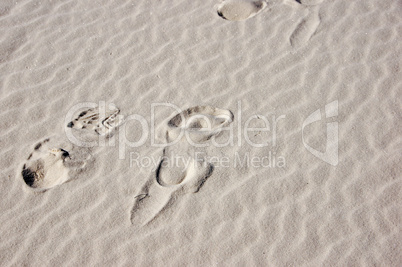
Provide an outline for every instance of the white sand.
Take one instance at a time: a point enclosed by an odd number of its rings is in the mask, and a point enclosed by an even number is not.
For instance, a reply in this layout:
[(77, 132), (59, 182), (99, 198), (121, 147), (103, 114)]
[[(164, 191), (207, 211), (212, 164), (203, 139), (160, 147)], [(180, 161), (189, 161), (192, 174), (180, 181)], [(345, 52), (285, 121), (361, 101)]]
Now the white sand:
[[(212, 1), (101, 1), (1, 0), (0, 5), (0, 72), (1, 138), (0, 265), (5, 266), (134, 266), (402, 266), (401, 203), (401, 173), (402, 123), (401, 102), (402, 6), (399, 0), (304, 0), (246, 1), (242, 0)], [(170, 103), (184, 110), (186, 120), (198, 115), (208, 115), (212, 130), (204, 132), (198, 130), (207, 126), (203, 120), (196, 119), (186, 126), (175, 116), (179, 111), (159, 106), (155, 113), (155, 141), (161, 144), (175, 138), (181, 130), (210, 147), (196, 148), (184, 140), (168, 148), (152, 145), (150, 128), (143, 145), (136, 147), (126, 145), (141, 138), (142, 127), (139, 121), (130, 120), (130, 115), (142, 116), (145, 124), (151, 125), (151, 104)], [(247, 142), (244, 128), (249, 117), (249, 127), (265, 127), (267, 118), (271, 129), (248, 132), (249, 141), (266, 146), (258, 147)], [(66, 117), (74, 106), (89, 101), (95, 110), (78, 117), (81, 109)], [(85, 142), (104, 142), (94, 147), (83, 147), (68, 140), (67, 132)], [(165, 166), (161, 164), (179, 155), (193, 165)], [(231, 135), (221, 127), (233, 127), (233, 144), (221, 147), (211, 145), (214, 140), (225, 143)], [(113, 103), (121, 112), (108, 109), (102, 114), (96, 114), (96, 105)], [(247, 155), (255, 160), (243, 168), (237, 160)], [(148, 166), (137, 166), (135, 159), (144, 165), (149, 158), (156, 161)], [(195, 162), (194, 155), (201, 152), (204, 162)], [(229, 159), (228, 166), (215, 160)], [(277, 118), (275, 145), (273, 130)]]

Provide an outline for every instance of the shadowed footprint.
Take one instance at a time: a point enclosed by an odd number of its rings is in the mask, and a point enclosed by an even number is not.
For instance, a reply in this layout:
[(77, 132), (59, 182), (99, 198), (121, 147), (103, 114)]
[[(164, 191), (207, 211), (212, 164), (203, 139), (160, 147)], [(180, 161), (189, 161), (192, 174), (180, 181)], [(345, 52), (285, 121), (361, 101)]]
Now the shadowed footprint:
[(99, 135), (107, 135), (112, 132), (112, 130), (119, 126), (121, 122), (118, 117), (120, 110), (115, 107), (108, 110), (102, 110), (98, 108), (92, 108), (81, 112), (77, 117), (67, 124), (67, 127), (71, 128), (80, 129), (86, 129), (94, 132)]
[(263, 0), (225, 0), (218, 6), (217, 11), (218, 15), (227, 20), (234, 21), (239, 21), (246, 20), (254, 16), (263, 10), (268, 4)]
[(227, 126), (232, 122), (234, 117), (232, 112), (228, 110), (220, 109), (209, 106), (197, 106), (188, 109), (178, 114), (168, 121), (168, 128), (166, 132), (166, 138), (168, 142), (179, 139), (181, 135), (187, 134), (193, 142), (201, 142), (209, 140), (212, 136), (216, 136), (221, 132), (223, 128)]
[(46, 190), (58, 185), (62, 184), (71, 179), (69, 173), (71, 169), (76, 172), (84, 168), (87, 161), (91, 156), (87, 153), (74, 151), (72, 156), (67, 150), (53, 146), (54, 144), (50, 145), (51, 141), (50, 139), (46, 139), (35, 146), (34, 151), (29, 156), (27, 160), (23, 165), (21, 173), (24, 182), (31, 188), (42, 190)]

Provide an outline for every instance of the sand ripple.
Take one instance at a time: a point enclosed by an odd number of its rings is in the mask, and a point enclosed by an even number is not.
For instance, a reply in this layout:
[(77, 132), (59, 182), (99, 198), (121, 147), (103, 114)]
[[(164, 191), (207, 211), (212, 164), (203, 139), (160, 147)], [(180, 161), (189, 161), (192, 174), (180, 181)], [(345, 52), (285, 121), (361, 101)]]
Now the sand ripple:
[[(401, 266), (401, 163), (400, 150), (402, 141), (400, 91), (402, 83), (400, 67), (401, 2), (388, 0), (286, 1), (274, 1), (251, 19), (239, 22), (223, 20), (217, 14), (215, 1), (103, 1), (101, 5), (86, 1), (3, 1), (0, 5), (0, 159), (2, 200), (0, 204), (0, 261), (3, 266), (84, 265), (191, 265), (256, 266), (269, 264), (277, 266)], [(229, 155), (233, 160), (235, 152), (263, 156), (272, 151), (287, 158), (285, 168), (217, 168), (199, 193), (187, 195), (170, 206), (152, 226), (142, 228), (133, 227), (129, 220), (134, 198), (151, 173), (150, 168), (129, 167), (128, 152), (137, 152), (143, 155), (160, 155), (161, 151), (147, 144), (139, 148), (127, 149), (127, 158), (120, 161), (118, 147), (103, 146), (90, 151), (94, 160), (89, 168), (75, 174), (75, 179), (40, 193), (29, 190), (21, 177), (21, 166), (36, 143), (48, 136), (63, 132), (65, 115), (72, 106), (86, 101), (115, 103), (123, 114), (140, 114), (150, 121), (151, 102), (170, 102), (182, 108), (209, 105), (231, 110), (236, 125), (238, 101), (241, 101), (243, 121), (254, 114), (287, 116), (279, 126), (277, 145), (260, 149), (248, 145), (208, 149), (208, 155)], [(303, 147), (301, 125), (306, 117), (334, 100), (339, 101), (339, 164), (335, 167), (322, 162)], [(325, 150), (324, 123), (305, 128), (306, 142), (318, 149)], [(126, 127), (135, 139), (139, 129), (133, 124)], [(253, 137), (255, 142), (269, 139), (263, 133)], [(157, 119), (167, 119), (169, 112), (157, 113)]]

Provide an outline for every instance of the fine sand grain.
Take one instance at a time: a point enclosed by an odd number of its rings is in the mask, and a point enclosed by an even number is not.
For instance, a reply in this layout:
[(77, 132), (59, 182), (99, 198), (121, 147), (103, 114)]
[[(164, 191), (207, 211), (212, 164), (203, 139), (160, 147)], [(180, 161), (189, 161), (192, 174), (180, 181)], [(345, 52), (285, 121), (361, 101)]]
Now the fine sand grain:
[(261, 0), (156, 1), (0, 0), (0, 167), (2, 171), (0, 178), (0, 266), (402, 266), (401, 150), (402, 146), (401, 61), (402, 3), (394, 0)]

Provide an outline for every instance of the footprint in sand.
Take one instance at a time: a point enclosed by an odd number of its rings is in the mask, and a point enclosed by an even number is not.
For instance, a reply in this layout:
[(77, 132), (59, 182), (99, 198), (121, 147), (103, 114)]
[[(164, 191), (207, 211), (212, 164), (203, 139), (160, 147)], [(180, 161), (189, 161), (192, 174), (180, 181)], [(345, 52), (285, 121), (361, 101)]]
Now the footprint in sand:
[(113, 106), (108, 109), (103, 109), (98, 107), (85, 110), (80, 113), (77, 117), (67, 124), (67, 127), (71, 128), (80, 129), (85, 129), (95, 133), (102, 136), (108, 135), (121, 124), (121, 120), (119, 119), (118, 115), (121, 111), (116, 107)]
[(319, 8), (315, 7), (309, 10), (309, 14), (300, 22), (289, 38), (290, 42), (293, 47), (298, 47), (308, 42), (315, 33), (320, 23), (320, 18), (318, 13), (318, 9)]
[(209, 140), (213, 136), (218, 135), (224, 127), (228, 126), (232, 122), (234, 117), (232, 111), (212, 107), (210, 106), (197, 106), (188, 109), (176, 115), (167, 122), (168, 129), (166, 131), (166, 141), (171, 142), (180, 138), (180, 135), (187, 135), (193, 142), (201, 142)]
[[(289, 38), (290, 44), (294, 47), (298, 47), (308, 42), (315, 33), (320, 23), (320, 18), (318, 12), (318, 6), (325, 0), (296, 0), (292, 1), (288, 0), (286, 1), (294, 4), (296, 2), (302, 5), (309, 10), (309, 14), (299, 23)], [(217, 12), (219, 16), (227, 20), (234, 21), (241, 21), (246, 20), (256, 15), (267, 7), (267, 2), (264, 0), (224, 0), (217, 6)]]
[(297, 1), (308, 9), (308, 14), (301, 21), (296, 27), (289, 39), (290, 42), (293, 47), (297, 47), (301, 46), (309, 41), (316, 32), (319, 25), (321, 21), (319, 15), (319, 6), (324, 0), (301, 0)]
[(36, 145), (33, 152), (29, 156), (23, 165), (21, 173), (23, 179), (29, 187), (43, 191), (64, 183), (70, 180), (70, 176), (71, 172), (76, 173), (84, 169), (91, 157), (89, 153), (81, 149), (72, 148), (68, 151), (56, 145), (58, 142), (48, 138)]
[(224, 19), (232, 21), (241, 21), (246, 20), (254, 16), (263, 10), (267, 5), (266, 1), (262, 0), (225, 0), (220, 4), (218, 5), (217, 10), (218, 15)]
[[(213, 167), (211, 164), (204, 162), (196, 162), (193, 158), (189, 157), (186, 164), (182, 163), (177, 165), (165, 158), (161, 161), (155, 173), (153, 173), (147, 183), (141, 188), (140, 192), (136, 198), (131, 214), (131, 221), (132, 225), (145, 226), (153, 220), (162, 212), (171, 205), (172, 201), (179, 196), (189, 193), (194, 193), (198, 192), (204, 183), (213, 172)], [(164, 154), (165, 156), (166, 151), (165, 149)]]
[[(22, 167), (21, 175), (26, 184), (31, 188), (43, 191), (64, 183), (70, 180), (88, 168), (89, 163), (94, 161), (88, 149), (82, 146), (76, 146), (71, 143), (56, 137), (46, 139), (35, 146), (33, 151), (29, 156), (27, 160)], [(109, 105), (109, 109), (96, 107), (82, 111), (70, 123), (65, 122), (67, 127), (72, 128), (79, 129), (78, 133), (84, 134), (83, 128), (91, 135), (103, 135), (107, 137), (120, 125), (122, 121), (118, 115), (120, 110), (113, 105)]]
[(212, 174), (214, 166), (204, 160), (198, 158), (194, 160), (192, 152), (193, 148), (186, 140), (180, 138), (180, 130), (191, 134), (190, 136), (200, 142), (206, 141), (220, 133), (222, 129), (233, 121), (233, 114), (228, 110), (219, 109), (207, 106), (197, 106), (186, 110), (176, 115), (167, 122), (166, 141), (169, 143), (176, 138), (180, 140), (172, 146), (167, 146), (163, 151), (163, 157), (156, 170), (140, 191), (135, 201), (131, 214), (131, 221), (133, 225), (145, 226), (153, 220), (171, 204), (178, 196), (189, 193), (194, 193), (198, 192), (205, 182)]

